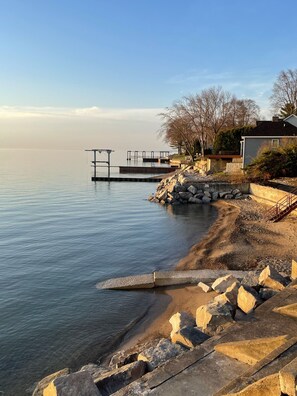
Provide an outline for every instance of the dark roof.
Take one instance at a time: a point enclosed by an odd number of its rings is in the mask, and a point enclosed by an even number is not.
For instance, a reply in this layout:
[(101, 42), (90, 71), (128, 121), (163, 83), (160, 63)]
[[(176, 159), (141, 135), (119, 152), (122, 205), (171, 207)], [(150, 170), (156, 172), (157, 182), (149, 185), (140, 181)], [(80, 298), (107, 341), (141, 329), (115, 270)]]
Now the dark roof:
[(254, 136), (272, 136), (270, 137), (277, 136), (297, 136), (297, 127), (296, 127), (289, 123), (284, 121), (257, 121), (257, 127), (253, 128), (246, 132), (243, 136), (251, 137)]

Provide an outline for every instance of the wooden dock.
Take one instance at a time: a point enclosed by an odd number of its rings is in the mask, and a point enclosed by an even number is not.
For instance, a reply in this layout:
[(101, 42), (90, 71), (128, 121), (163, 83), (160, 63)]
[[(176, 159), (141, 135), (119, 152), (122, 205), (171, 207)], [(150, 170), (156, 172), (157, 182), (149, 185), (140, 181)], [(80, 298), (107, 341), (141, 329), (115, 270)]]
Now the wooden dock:
[(117, 182), (140, 182), (153, 183), (157, 183), (161, 181), (162, 179), (162, 177), (116, 177), (103, 177), (95, 176), (97, 177), (92, 177), (92, 179), (91, 180), (96, 182), (98, 181)]
[(165, 174), (173, 172), (178, 168), (176, 167), (172, 167), (152, 166), (119, 166), (119, 171), (122, 175), (122, 173), (136, 174), (140, 173), (149, 174)]

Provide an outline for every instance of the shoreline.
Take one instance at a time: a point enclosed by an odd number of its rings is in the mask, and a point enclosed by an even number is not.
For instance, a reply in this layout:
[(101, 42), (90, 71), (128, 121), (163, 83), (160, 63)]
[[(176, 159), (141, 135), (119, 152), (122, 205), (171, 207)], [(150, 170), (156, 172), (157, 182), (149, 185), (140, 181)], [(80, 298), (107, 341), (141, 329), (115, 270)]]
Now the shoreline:
[[(218, 216), (202, 240), (193, 245), (186, 256), (177, 263), (174, 269), (179, 271), (194, 269), (225, 269), (248, 270), (263, 269), (273, 257), (275, 268), (282, 271), (289, 270), (292, 257), (297, 256), (297, 219), (288, 217), (280, 223), (270, 223), (264, 222), (262, 215), (265, 206), (252, 200), (231, 202), (219, 201), (211, 204), (217, 208)], [(197, 306), (205, 304), (215, 296), (216, 292), (204, 293), (198, 286), (192, 285), (163, 287), (154, 292), (158, 295), (155, 301), (140, 320), (125, 333), (117, 346), (106, 354), (103, 361), (108, 362), (111, 357), (120, 350), (129, 353), (133, 353), (140, 350), (140, 347), (157, 339), (170, 337), (171, 326), (168, 319), (177, 311), (185, 311), (195, 317)], [(290, 240), (290, 246), (285, 245)], [(282, 244), (282, 250), (278, 246)]]

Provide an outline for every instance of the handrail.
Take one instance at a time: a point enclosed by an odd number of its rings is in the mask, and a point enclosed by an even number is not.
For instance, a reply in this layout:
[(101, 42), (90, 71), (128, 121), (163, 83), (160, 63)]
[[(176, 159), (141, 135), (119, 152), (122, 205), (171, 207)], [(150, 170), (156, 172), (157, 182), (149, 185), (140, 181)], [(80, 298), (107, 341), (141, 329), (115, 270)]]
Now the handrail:
[(284, 216), (287, 209), (292, 208), (292, 211), (295, 207), (295, 203), (297, 202), (297, 188), (295, 188), (278, 201), (270, 208), (266, 211), (265, 216), (267, 218), (270, 220), (277, 220), (283, 214)]

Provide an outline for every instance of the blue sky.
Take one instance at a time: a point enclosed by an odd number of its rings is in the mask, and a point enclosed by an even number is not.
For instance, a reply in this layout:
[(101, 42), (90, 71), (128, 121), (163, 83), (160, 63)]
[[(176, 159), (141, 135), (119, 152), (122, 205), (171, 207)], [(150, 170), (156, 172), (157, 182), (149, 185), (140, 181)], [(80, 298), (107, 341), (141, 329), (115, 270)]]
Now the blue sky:
[(111, 145), (137, 144), (136, 150), (163, 146), (156, 138), (159, 125), (158, 112), (185, 94), (198, 92), (204, 88), (218, 84), (241, 97), (248, 97), (256, 100), (261, 107), (263, 116), (269, 116), (268, 98), (274, 81), (280, 70), (297, 67), (296, 49), (297, 37), (296, 23), (297, 5), (296, 1), (289, 0), (285, 3), (273, 0), (210, 0), (206, 1), (128, 0), (71, 0), (0, 0), (0, 145), (4, 147), (29, 146), (64, 147), (72, 133), (73, 141), (69, 147), (80, 148), (98, 141)]

